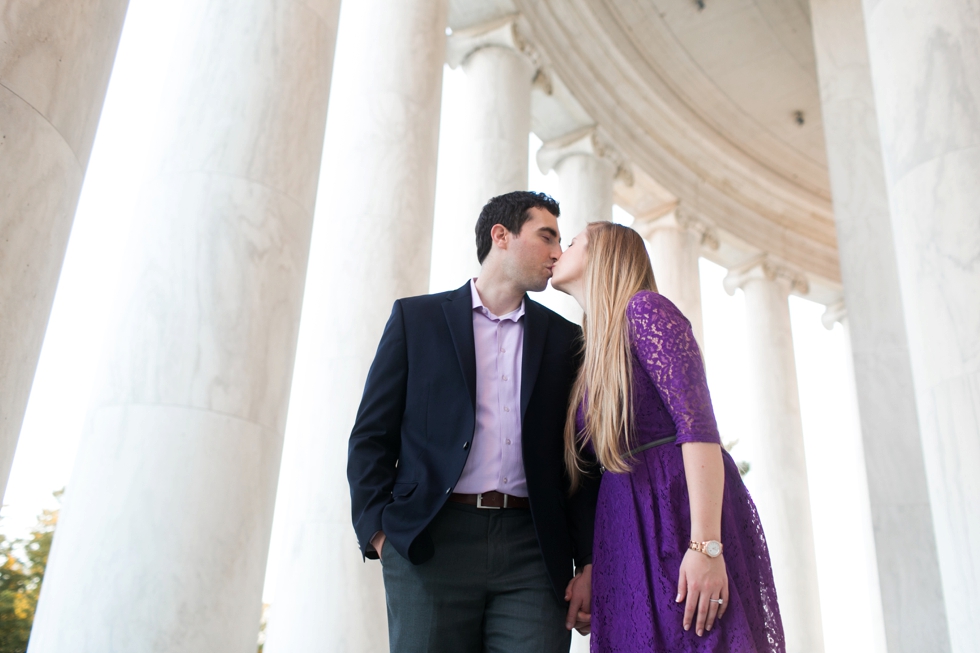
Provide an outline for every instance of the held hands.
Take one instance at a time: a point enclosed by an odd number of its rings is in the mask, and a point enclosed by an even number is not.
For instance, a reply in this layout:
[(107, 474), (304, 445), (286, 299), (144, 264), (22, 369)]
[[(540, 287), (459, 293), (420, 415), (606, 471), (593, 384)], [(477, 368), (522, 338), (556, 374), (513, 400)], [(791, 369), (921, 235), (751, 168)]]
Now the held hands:
[[(716, 618), (720, 619), (727, 609), (729, 602), (729, 590), (726, 566), (722, 554), (713, 559), (697, 551), (688, 550), (681, 564), (676, 602), (686, 601), (683, 624), (685, 630), (689, 630), (696, 614), (696, 632), (699, 637), (712, 629)], [(722, 602), (718, 604), (719, 597)]]
[(591, 624), (591, 577), (592, 565), (588, 564), (569, 582), (565, 594), (565, 600), (570, 602), (569, 609), (566, 618), (566, 628), (571, 631), (574, 627), (582, 635), (589, 635)]

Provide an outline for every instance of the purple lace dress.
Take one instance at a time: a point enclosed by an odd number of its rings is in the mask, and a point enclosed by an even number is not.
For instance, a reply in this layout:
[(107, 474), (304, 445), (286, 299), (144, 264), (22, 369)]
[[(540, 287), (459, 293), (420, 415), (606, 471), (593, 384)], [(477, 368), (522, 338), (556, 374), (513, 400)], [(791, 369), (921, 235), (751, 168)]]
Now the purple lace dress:
[[(644, 291), (631, 298), (627, 313), (633, 330), (635, 439), (633, 447), (677, 433), (677, 443), (662, 445), (637, 454), (630, 474), (605, 473), (602, 477), (595, 524), (591, 652), (681, 652), (784, 653), (785, 645), (766, 542), (756, 509), (740, 477), (735, 461), (723, 450), (725, 481), (721, 531), (731, 599), (723, 618), (701, 637), (682, 628), (684, 605), (675, 603), (680, 565), (690, 542), (690, 513), (681, 446), (684, 442), (720, 442), (701, 357), (689, 322), (671, 302), (657, 293)], [(581, 406), (577, 426), (583, 427)]]

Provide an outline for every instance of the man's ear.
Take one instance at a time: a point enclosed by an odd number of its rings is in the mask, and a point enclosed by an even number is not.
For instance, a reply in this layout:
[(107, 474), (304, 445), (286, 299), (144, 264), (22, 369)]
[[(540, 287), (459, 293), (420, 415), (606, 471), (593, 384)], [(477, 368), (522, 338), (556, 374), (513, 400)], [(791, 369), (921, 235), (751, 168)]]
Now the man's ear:
[(507, 249), (508, 247), (511, 234), (502, 224), (495, 224), (491, 229), (490, 235), (493, 244), (503, 249)]

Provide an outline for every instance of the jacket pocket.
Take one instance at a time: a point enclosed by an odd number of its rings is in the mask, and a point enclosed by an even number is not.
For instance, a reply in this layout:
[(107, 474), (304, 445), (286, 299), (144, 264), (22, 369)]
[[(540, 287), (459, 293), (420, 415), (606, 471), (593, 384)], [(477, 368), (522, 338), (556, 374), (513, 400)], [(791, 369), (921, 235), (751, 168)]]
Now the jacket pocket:
[(417, 486), (416, 482), (408, 483), (398, 483), (396, 482), (393, 487), (392, 492), (392, 496), (395, 498), (401, 498), (410, 496), (415, 490)]

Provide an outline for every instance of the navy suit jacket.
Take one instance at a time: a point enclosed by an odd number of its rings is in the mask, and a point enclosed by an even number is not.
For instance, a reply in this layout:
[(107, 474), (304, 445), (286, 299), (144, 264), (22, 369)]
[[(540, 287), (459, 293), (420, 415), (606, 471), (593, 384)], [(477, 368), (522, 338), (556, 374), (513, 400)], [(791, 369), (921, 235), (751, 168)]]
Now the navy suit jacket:
[[(453, 491), (467, 459), (475, 429), (476, 369), (471, 290), (468, 283), (456, 291), (396, 300), (371, 367), (349, 442), (348, 476), (351, 493), (353, 523), (363, 556), (378, 558), (368, 541), (381, 530), (397, 552), (416, 565), (433, 556), (435, 546), (426, 529)], [(533, 520), (541, 550), (556, 593), (561, 600), (574, 568), (591, 562), (598, 477), (587, 478), (576, 494), (568, 496), (568, 477), (565, 470), (563, 434), (570, 392), (581, 358), (581, 328), (525, 296), (524, 335), (521, 389), (522, 453)]]

